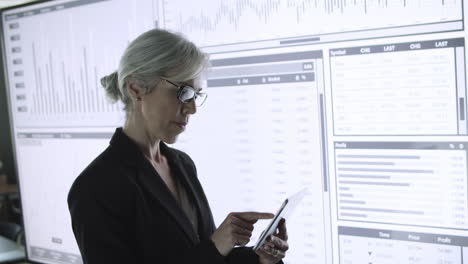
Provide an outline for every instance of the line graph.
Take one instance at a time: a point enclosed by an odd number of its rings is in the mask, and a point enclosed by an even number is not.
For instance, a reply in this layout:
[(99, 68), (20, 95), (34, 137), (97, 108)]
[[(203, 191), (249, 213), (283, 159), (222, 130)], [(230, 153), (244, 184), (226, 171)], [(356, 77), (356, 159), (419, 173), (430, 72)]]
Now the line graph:
[[(264, 40), (282, 38), (291, 38), (310, 35), (326, 34), (393, 27), (412, 26), (462, 20), (462, 0), (290, 0), (286, 1), (274, 0), (263, 0), (259, 1), (243, 0), (212, 1), (208, 4), (203, 2), (188, 2), (180, 0), (162, 0), (164, 27), (181, 32), (201, 46), (211, 46), (221, 44)], [(177, 8), (182, 5), (186, 7), (182, 9)]]

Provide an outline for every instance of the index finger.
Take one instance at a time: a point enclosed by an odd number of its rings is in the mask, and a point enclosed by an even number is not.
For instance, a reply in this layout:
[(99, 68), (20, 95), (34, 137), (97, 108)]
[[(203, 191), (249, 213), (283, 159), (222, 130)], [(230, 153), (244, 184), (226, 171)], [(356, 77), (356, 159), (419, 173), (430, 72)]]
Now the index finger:
[(249, 221), (255, 221), (261, 219), (270, 219), (274, 217), (274, 214), (270, 213), (262, 212), (239, 212), (235, 213), (232, 213), (236, 216), (244, 220)]

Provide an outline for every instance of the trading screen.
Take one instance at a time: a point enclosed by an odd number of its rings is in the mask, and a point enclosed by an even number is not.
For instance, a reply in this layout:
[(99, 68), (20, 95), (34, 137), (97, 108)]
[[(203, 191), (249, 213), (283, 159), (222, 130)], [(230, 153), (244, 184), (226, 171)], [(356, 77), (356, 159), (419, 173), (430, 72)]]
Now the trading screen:
[[(305, 187), (310, 191), (287, 221), (290, 248), (285, 259), (286, 264), (345, 264), (378, 263), (468, 264), (468, 173), (467, 156), (468, 140), (465, 32), (467, 25), (464, 19), (467, 9), (462, 0), (218, 0), (193, 1), (172, 0), (60, 0), (31, 4), (2, 11), (3, 60), (23, 213), (28, 258), (36, 262), (52, 264), (83, 263), (72, 232), (66, 199), (71, 184), (80, 172), (107, 146), (115, 128), (123, 125), (125, 115), (120, 104), (110, 104), (98, 80), (116, 69), (127, 43), (143, 32), (156, 27), (182, 33), (209, 54), (211, 67), (205, 72), (204, 89), (210, 96), (192, 118), (187, 130), (174, 146), (188, 153), (194, 160), (218, 226), (232, 211), (276, 211), (283, 199)], [(256, 226), (250, 245), (254, 243), (268, 222), (260, 221)]]

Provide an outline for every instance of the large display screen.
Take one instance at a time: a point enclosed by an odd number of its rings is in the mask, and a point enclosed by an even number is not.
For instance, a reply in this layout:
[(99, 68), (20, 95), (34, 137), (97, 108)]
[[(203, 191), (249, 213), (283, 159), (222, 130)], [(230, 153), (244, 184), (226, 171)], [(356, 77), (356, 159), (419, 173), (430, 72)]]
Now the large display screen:
[[(71, 184), (80, 172), (107, 146), (115, 128), (123, 125), (125, 115), (120, 104), (109, 104), (99, 83), (100, 78), (115, 70), (127, 43), (143, 32), (156, 27), (180, 32), (210, 54), (211, 67), (206, 73), (205, 90), (210, 97), (192, 118), (187, 130), (174, 146), (188, 153), (196, 163), (199, 177), (211, 204), (216, 224), (220, 224), (230, 211), (276, 211), (283, 199), (305, 187), (310, 191), (287, 222), (290, 248), (285, 260), (287, 264), (320, 264), (404, 263), (445, 264), (468, 263), (468, 137), (465, 39), (467, 24), (464, 19), (467, 9), (462, 0), (201, 0), (60, 0), (35, 3), (2, 11), (3, 60), (23, 213), (28, 258), (36, 262), (52, 264), (83, 263), (72, 232), (66, 198)], [(256, 226), (251, 243), (255, 242), (267, 222), (261, 221)]]

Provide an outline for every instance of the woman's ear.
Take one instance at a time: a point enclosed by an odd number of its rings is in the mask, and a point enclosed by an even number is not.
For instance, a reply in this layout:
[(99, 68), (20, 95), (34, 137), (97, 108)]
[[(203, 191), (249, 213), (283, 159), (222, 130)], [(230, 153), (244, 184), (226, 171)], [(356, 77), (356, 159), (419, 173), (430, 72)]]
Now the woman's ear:
[(138, 101), (140, 101), (143, 94), (143, 90), (139, 84), (137, 82), (133, 81), (128, 81), (127, 85), (127, 89), (130, 96), (134, 99)]

